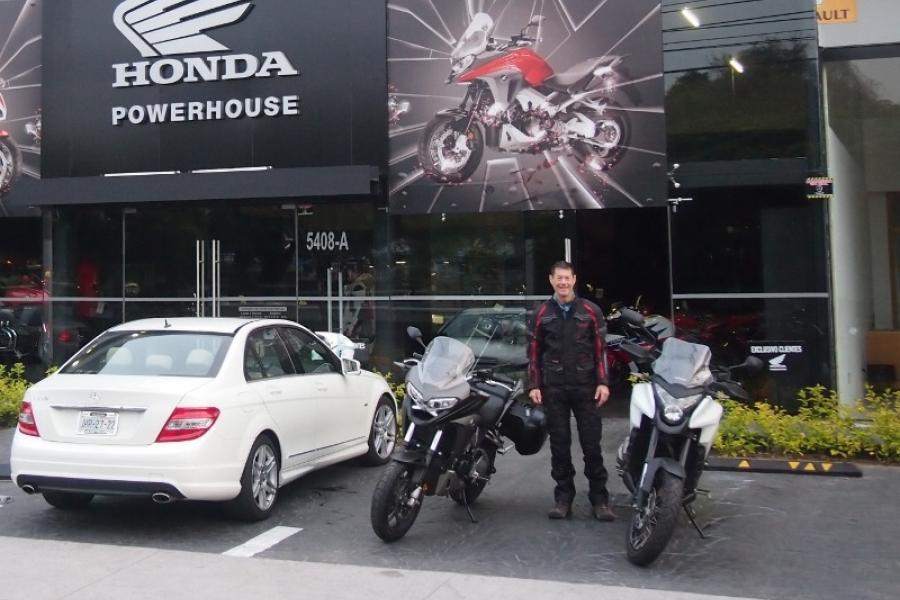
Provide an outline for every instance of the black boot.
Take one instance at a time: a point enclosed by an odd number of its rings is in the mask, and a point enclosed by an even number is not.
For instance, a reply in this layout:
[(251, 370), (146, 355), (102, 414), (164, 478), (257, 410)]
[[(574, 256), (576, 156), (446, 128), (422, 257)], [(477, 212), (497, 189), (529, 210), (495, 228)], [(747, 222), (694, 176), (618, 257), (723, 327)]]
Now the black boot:
[(571, 517), (571, 502), (561, 501), (557, 501), (556, 505), (548, 512), (548, 518), (553, 519), (566, 519)]

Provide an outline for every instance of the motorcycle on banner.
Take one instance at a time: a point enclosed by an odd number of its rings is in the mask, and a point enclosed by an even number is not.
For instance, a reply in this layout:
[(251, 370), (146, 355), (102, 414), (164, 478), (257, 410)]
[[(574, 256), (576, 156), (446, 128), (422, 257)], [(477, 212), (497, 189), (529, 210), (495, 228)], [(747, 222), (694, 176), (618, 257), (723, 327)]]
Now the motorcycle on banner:
[(7, 107), (5, 99), (2, 93), (0, 93), (0, 196), (4, 195), (10, 190), (20, 171), (21, 155), (17, 147), (11, 138), (9, 132), (2, 128), (3, 121), (7, 119)]
[(634, 384), (631, 395), (629, 435), (618, 449), (617, 471), (631, 494), (633, 511), (626, 534), (626, 554), (629, 561), (638, 565), (648, 565), (662, 553), (675, 530), (679, 513), (683, 510), (702, 537), (704, 532), (697, 526), (692, 505), (699, 491), (698, 483), (719, 427), (724, 408), (715, 398), (719, 392), (736, 399), (749, 400), (748, 394), (732, 377), (733, 370), (744, 369), (749, 373), (759, 373), (764, 365), (757, 357), (749, 357), (741, 364), (730, 368), (710, 370), (711, 351), (705, 346), (670, 337), (663, 345), (662, 353), (653, 363), (650, 381)]
[(485, 147), (500, 151), (533, 154), (549, 150), (570, 151), (588, 170), (601, 171), (609, 169), (621, 158), (629, 142), (629, 120), (621, 108), (609, 99), (622, 58), (615, 56), (589, 58), (556, 75), (541, 55), (529, 48), (539, 40), (529, 35), (530, 30), (540, 27), (543, 17), (536, 14), (521, 32), (507, 40), (492, 37), (495, 23), (487, 13), (477, 13), (451, 53), (451, 69), (447, 82), (469, 86), (459, 107), (439, 112), (426, 126), (418, 148), (418, 158), (423, 171), (434, 181), (453, 184), (464, 182), (471, 177), (481, 162)]
[[(469, 346), (454, 338), (439, 336), (432, 340), (421, 357), (407, 359), (398, 365), (408, 369), (403, 410), (406, 432), (403, 445), (394, 452), (374, 491), (371, 506), (371, 523), (374, 531), (383, 541), (392, 542), (403, 537), (414, 523), (426, 496), (448, 496), (465, 507), (474, 522), (470, 506), (482, 493), (494, 472), (496, 455), (507, 451), (503, 436), (511, 440), (520, 454), (531, 455), (540, 451), (547, 437), (543, 410), (524, 402), (524, 385), (496, 373), (497, 368), (479, 368), (479, 361)], [(421, 331), (410, 326), (408, 335), (421, 343)]]

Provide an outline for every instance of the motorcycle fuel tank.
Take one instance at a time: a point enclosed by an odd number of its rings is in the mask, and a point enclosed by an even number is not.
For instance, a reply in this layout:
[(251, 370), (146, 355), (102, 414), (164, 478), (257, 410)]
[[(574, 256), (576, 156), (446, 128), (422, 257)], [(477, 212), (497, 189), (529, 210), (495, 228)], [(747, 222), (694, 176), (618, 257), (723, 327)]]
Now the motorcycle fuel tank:
[(538, 54), (527, 48), (520, 48), (488, 61), (464, 73), (459, 77), (458, 82), (465, 83), (484, 77), (493, 77), (505, 73), (519, 72), (531, 86), (540, 86), (549, 77), (553, 75), (553, 70)]

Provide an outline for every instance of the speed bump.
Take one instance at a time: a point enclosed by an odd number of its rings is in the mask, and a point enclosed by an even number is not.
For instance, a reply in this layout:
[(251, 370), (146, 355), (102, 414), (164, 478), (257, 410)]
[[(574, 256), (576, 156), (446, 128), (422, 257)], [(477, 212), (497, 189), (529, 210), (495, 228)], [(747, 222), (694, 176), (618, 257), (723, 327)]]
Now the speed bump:
[(706, 469), (712, 471), (754, 472), (761, 473), (793, 473), (798, 474), (849, 477), (862, 477), (862, 472), (855, 464), (847, 462), (794, 460), (711, 457), (707, 463)]

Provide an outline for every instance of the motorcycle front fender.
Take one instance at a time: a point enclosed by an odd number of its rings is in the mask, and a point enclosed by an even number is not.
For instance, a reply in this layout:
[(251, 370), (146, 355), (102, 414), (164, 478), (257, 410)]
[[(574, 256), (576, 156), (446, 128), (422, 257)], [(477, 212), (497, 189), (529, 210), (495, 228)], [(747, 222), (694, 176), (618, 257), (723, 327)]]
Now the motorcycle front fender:
[(639, 428), (642, 421), (642, 416), (646, 416), (652, 422), (655, 416), (656, 406), (651, 383), (639, 383), (633, 385), (631, 396), (630, 409), (630, 422), (632, 428)]
[(435, 114), (436, 117), (467, 117), (469, 116), (467, 112), (461, 108), (452, 108), (448, 109), (442, 110)]
[(676, 477), (683, 480), (687, 477), (684, 467), (678, 462), (670, 458), (658, 457), (650, 460), (645, 464), (645, 469), (641, 483), (641, 490), (645, 496), (651, 491), (656, 474), (661, 468)]
[(401, 463), (424, 467), (427, 465), (427, 453), (419, 449), (410, 449), (402, 447), (398, 447), (394, 451), (391, 458), (393, 461)]

